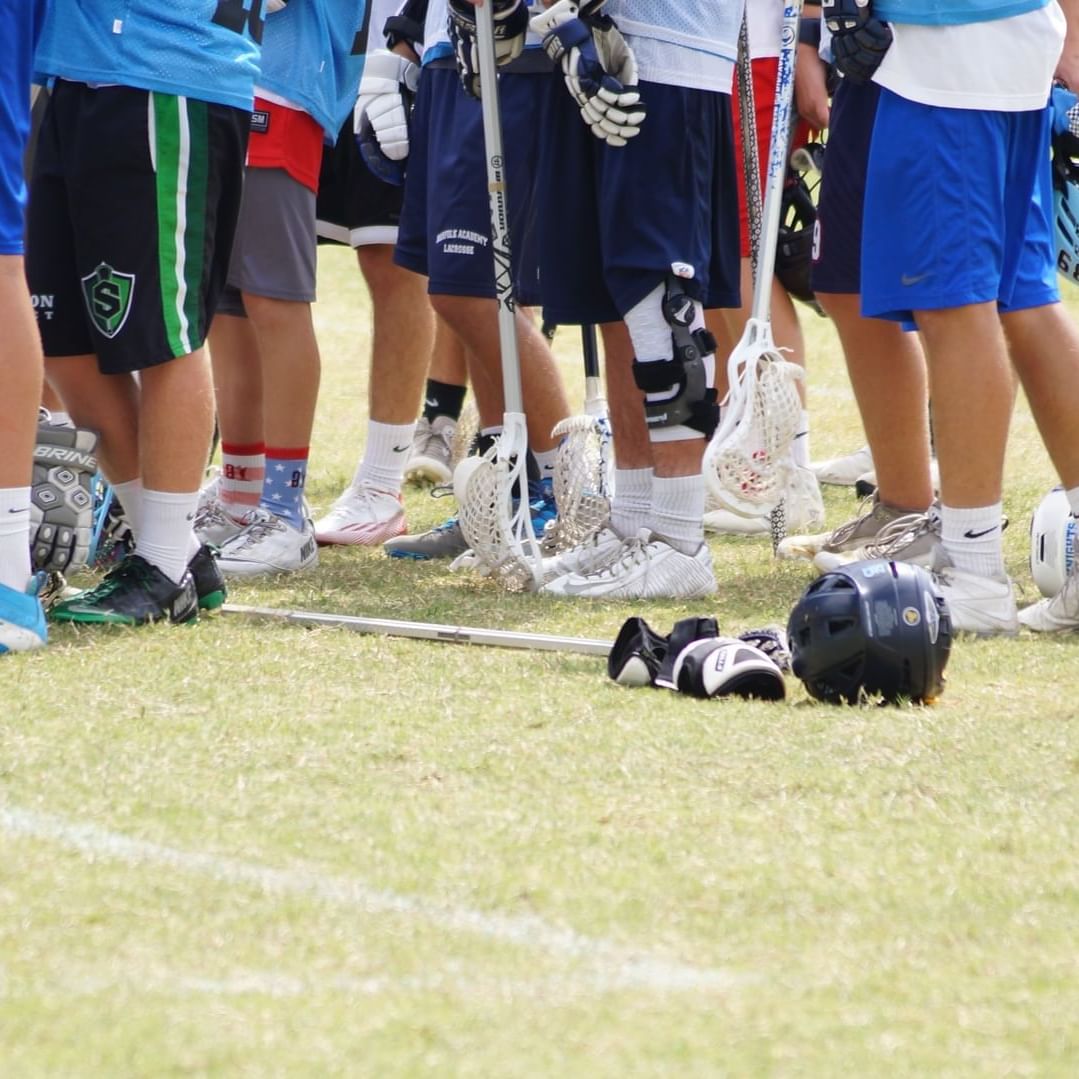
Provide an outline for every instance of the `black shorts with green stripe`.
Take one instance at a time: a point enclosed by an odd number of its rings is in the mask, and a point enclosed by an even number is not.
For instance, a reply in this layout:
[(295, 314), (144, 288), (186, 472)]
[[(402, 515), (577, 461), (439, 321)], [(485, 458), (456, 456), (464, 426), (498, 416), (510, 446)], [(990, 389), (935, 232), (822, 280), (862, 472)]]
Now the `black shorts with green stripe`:
[(225, 282), (240, 203), (250, 114), (234, 108), (166, 94), (116, 86), (94, 87), (58, 80), (43, 122), (34, 163), (27, 231), (27, 272), (46, 356), (96, 354), (103, 374), (142, 370), (200, 348)]

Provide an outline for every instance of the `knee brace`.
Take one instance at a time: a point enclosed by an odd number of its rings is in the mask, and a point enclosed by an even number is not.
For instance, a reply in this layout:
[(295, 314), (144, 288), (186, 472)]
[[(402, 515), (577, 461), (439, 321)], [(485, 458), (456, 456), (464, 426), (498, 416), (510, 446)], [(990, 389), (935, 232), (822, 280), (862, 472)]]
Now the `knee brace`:
[(718, 424), (717, 390), (708, 387), (708, 374), (704, 358), (716, 351), (716, 339), (706, 328), (691, 329), (696, 309), (695, 301), (687, 294), (681, 279), (669, 276), (662, 305), (663, 315), (671, 329), (674, 357), (670, 360), (647, 362), (633, 361), (633, 373), (636, 386), (648, 395), (663, 395), (662, 399), (645, 403), (646, 422), (649, 429), (683, 426), (699, 432), (710, 439)]

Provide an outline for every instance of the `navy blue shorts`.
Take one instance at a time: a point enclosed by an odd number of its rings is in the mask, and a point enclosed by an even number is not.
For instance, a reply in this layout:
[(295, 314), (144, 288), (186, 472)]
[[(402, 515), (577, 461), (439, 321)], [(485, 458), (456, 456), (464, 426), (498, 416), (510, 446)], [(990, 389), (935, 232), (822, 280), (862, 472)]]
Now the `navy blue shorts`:
[(858, 295), (861, 291), (861, 260), (862, 222), (870, 144), (880, 91), (876, 83), (856, 84), (847, 79), (841, 79), (833, 97), (813, 245), (812, 286), (815, 292)]
[[(438, 61), (424, 68), (418, 88), (395, 259), (399, 265), (429, 278), (429, 293), (494, 298), (495, 292), (490, 216), (481, 104), (464, 91), (451, 60), (446, 68)], [(544, 75), (503, 73), (499, 80), (515, 295), (518, 302), (531, 306), (539, 302), (535, 239), (535, 162), (539, 101), (547, 82)]]
[(1053, 241), (1049, 146), (1051, 109), (1005, 112), (941, 108), (915, 103), (884, 89), (881, 94), (872, 141), (866, 192), (862, 269), (862, 315), (902, 320), (911, 318), (914, 311), (944, 309), (995, 301), (1003, 312), (1045, 305), (1059, 300)]
[(674, 262), (694, 268), (689, 291), (707, 307), (734, 307), (739, 305), (739, 232), (737, 190), (729, 95), (643, 82), (640, 89), (649, 111), (639, 134), (623, 147), (611, 147), (592, 136), (566, 89), (560, 72), (548, 78), (540, 150), (540, 260), (544, 314), (548, 321), (564, 324), (616, 322), (666, 279)]

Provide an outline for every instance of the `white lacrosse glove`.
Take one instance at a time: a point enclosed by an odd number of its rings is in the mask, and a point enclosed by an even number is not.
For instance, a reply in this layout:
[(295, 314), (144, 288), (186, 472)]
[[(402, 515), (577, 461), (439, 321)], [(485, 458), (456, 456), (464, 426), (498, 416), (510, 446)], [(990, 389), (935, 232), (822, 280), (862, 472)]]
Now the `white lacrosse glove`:
[(416, 64), (406, 58), (386, 50), (377, 50), (367, 55), (353, 117), (353, 128), (357, 139), (364, 140), (370, 130), (373, 134), (382, 153), (393, 162), (405, 161), (409, 153), (409, 126), (410, 100), (417, 87), (420, 70)]
[(613, 20), (598, 13), (599, 5), (591, 5), (588, 13), (582, 12), (576, 0), (560, 0), (557, 4), (531, 19), (531, 28), (543, 37), (543, 45), (548, 55), (561, 65), (568, 90), (580, 108), (582, 117), (595, 136), (612, 146), (621, 147), (638, 134), (647, 112), (637, 90), (638, 72), (635, 57)]
[[(448, 34), (454, 51), (457, 70), (465, 89), (472, 97), (481, 98), (480, 68), (475, 8), (468, 0), (449, 0)], [(487, 0), (493, 4), (493, 22), (496, 65), (504, 65), (519, 57), (524, 48), (529, 24), (527, 0)]]

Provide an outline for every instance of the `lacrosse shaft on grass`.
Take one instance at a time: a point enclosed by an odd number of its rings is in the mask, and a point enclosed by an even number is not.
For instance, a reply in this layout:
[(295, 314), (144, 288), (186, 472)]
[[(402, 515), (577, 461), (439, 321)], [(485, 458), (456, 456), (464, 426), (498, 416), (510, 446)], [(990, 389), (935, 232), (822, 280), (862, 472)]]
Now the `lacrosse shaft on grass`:
[(340, 628), (364, 634), (534, 651), (563, 652), (604, 657), (608, 655), (612, 644), (604, 640), (486, 629), (486, 628), (391, 620), (308, 611), (226, 604), (221, 609), (224, 614), (261, 622), (278, 622), (309, 627)]

